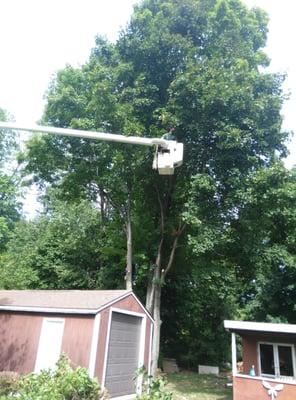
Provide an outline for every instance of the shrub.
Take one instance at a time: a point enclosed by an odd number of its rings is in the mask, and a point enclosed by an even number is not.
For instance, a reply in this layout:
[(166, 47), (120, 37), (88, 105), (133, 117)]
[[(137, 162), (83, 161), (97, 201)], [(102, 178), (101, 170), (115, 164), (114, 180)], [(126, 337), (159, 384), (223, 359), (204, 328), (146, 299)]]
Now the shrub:
[(166, 390), (167, 381), (161, 376), (159, 376), (154, 378), (148, 375), (145, 369), (141, 368), (138, 372), (138, 376), (142, 376), (142, 394), (137, 396), (137, 400), (172, 400), (172, 393)]
[(7, 371), (2, 371), (4, 372), (0, 372), (0, 399), (5, 398), (5, 396), (9, 396), (8, 395), (17, 393), (19, 388), (19, 378), (18, 374), (13, 372)]
[(58, 362), (55, 370), (44, 370), (37, 374), (32, 373), (20, 379), (18, 392), (16, 396), (12, 394), (0, 399), (7, 399), (11, 400), (17, 398), (20, 400), (99, 400), (104, 396), (100, 390), (100, 386), (96, 380), (89, 377), (88, 372), (85, 368), (78, 367), (77, 369), (72, 369), (66, 356), (62, 356)]

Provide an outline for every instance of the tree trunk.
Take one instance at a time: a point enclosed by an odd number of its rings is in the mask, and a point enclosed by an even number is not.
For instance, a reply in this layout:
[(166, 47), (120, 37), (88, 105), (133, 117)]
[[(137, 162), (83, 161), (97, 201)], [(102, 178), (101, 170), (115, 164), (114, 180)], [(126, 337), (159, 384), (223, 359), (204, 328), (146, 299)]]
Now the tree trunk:
[(153, 315), (154, 296), (153, 275), (148, 278), (147, 290), (146, 295), (146, 308), (151, 315)]
[(105, 199), (104, 192), (101, 187), (100, 189), (99, 187), (99, 197), (100, 211), (102, 224), (104, 225), (106, 220), (105, 211)]
[(132, 267), (133, 255), (132, 234), (132, 230), (131, 213), (130, 196), (129, 194), (128, 199), (126, 221), (126, 235), (127, 243), (126, 264), (126, 290), (132, 290)]
[(152, 352), (151, 373), (153, 377), (156, 375), (158, 365), (160, 342), (160, 336), (161, 320), (160, 316), (161, 294), (161, 263), (163, 247), (164, 238), (163, 237), (163, 230), (162, 232), (162, 236), (159, 243), (157, 255), (153, 277), (151, 283), (151, 300), (150, 298), (152, 314), (155, 321), (154, 328), (152, 347)]
[(169, 258), (167, 263), (165, 269), (161, 269), (161, 263), (163, 247), (164, 238), (162, 237), (159, 244), (157, 257), (156, 262), (156, 266), (153, 279), (151, 283), (151, 288), (148, 287), (150, 291), (150, 296), (154, 298), (149, 302), (152, 302), (153, 312), (152, 314), (155, 321), (153, 339), (152, 348), (152, 352), (151, 373), (153, 377), (156, 375), (158, 364), (160, 345), (160, 340), (161, 324), (162, 324), (160, 312), (161, 308), (161, 294), (162, 286), (165, 281), (165, 277), (172, 267), (179, 239), (183, 232), (185, 228), (185, 223), (182, 227), (181, 222), (176, 233), (170, 252)]
[(159, 280), (158, 282), (154, 283), (154, 298), (153, 317), (155, 321), (153, 338), (152, 349), (152, 356), (151, 373), (154, 378), (156, 375), (158, 364), (160, 345), (160, 341), (161, 319), (160, 315), (161, 297), (161, 284)]

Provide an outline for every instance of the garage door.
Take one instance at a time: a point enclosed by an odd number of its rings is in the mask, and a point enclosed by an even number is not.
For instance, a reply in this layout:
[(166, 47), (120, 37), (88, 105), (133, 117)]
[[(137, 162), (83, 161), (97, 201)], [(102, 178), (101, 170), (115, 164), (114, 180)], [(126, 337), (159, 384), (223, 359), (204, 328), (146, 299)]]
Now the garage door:
[(112, 312), (112, 316), (107, 361), (105, 382), (105, 386), (111, 397), (133, 394), (135, 393), (135, 372), (139, 365), (139, 359), (141, 332), (142, 318), (140, 317), (114, 312)]

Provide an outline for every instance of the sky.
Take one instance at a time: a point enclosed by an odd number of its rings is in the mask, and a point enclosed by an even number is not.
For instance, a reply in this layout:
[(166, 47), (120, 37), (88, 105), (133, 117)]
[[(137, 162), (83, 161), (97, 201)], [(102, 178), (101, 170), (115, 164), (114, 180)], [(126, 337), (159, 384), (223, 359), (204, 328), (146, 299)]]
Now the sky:
[(76, 66), (83, 64), (87, 59), (94, 44), (94, 39), (97, 34), (105, 36), (110, 40), (115, 41), (120, 28), (125, 26), (132, 12), (132, 6), (137, 0), (1, 0), (0, 48), (1, 52), (0, 77), (0, 107), (4, 108), (13, 114), (17, 122), (35, 123), (41, 117), (44, 104), (43, 97), (53, 74), (58, 70), (63, 68), (67, 63)]
[[(116, 40), (119, 30), (126, 26), (137, 0), (1, 0), (0, 47), (1, 52), (0, 75), (0, 107), (9, 111), (18, 123), (35, 124), (41, 117), (44, 105), (44, 98), (49, 82), (56, 71), (63, 68), (67, 63), (77, 67), (87, 61), (96, 35), (103, 35), (112, 41)], [(283, 107), (283, 129), (296, 132), (296, 59), (293, 40), (296, 36), (296, 27), (295, 20), (296, 0), (243, 0), (249, 7), (258, 6), (266, 10), (270, 18), (268, 43), (266, 51), (271, 59), (270, 71), (287, 73), (287, 77), (284, 87), (286, 93), (290, 93), (290, 98)], [(27, 198), (25, 206), (25, 215), (33, 214), (36, 207), (36, 201), (33, 189)], [(289, 145), (290, 155), (286, 161), (286, 166), (290, 167), (296, 163), (296, 138)]]
[(289, 131), (294, 131), (295, 135), (288, 147), (291, 155), (286, 159), (285, 164), (289, 168), (296, 164), (296, 55), (293, 42), (296, 35), (296, 26), (295, 22), (296, 8), (296, 0), (244, 0), (244, 3), (250, 7), (258, 6), (268, 12), (269, 18), (269, 31), (266, 52), (272, 60), (269, 69), (273, 72), (278, 72), (287, 74), (286, 80), (283, 87), (286, 94), (289, 94), (289, 100), (285, 103), (282, 111), (283, 119), (283, 129)]

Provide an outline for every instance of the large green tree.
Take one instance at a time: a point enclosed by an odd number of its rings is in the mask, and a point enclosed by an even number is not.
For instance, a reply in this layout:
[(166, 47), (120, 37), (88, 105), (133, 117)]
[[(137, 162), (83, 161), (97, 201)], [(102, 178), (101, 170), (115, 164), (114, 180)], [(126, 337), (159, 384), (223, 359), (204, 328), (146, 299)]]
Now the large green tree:
[[(15, 167), (11, 169), (10, 158), (17, 148), (15, 133), (0, 128), (0, 252), (3, 251), (5, 245), (8, 239), (9, 232), (12, 228), (15, 221), (19, 218), (20, 206), (18, 201), (19, 187), (19, 182)], [(12, 117), (4, 110), (0, 108), (0, 121), (6, 121)]]
[[(106, 230), (102, 225), (98, 210), (86, 200), (78, 202), (61, 202), (51, 197), (51, 201), (47, 203), (43, 214), (30, 221), (22, 220), (17, 223), (8, 243), (6, 252), (2, 259), (0, 273), (0, 286), (7, 289), (20, 288), (64, 289), (62, 288), (77, 289), (114, 288), (123, 286), (123, 280), (124, 272), (121, 267), (122, 258), (124, 258), (124, 235), (120, 235), (113, 229), (111, 223)], [(116, 248), (114, 248), (115, 236), (116, 235)], [(113, 268), (109, 268), (110, 263)]]
[(295, 324), (295, 301), (296, 289), (295, 285), (296, 249), (296, 213), (295, 209), (296, 195), (296, 170), (287, 171), (279, 162), (268, 169), (258, 171), (253, 177), (245, 194), (245, 205), (241, 211), (240, 219), (234, 227), (236, 234), (231, 251), (231, 255), (239, 264), (243, 270), (241, 290), (241, 306), (248, 319), (266, 320), (266, 318), (287, 321)]
[(128, 26), (114, 45), (98, 38), (88, 62), (80, 68), (67, 67), (58, 73), (49, 88), (44, 123), (65, 127), (94, 129), (134, 135), (161, 136), (169, 129), (185, 146), (184, 165), (171, 177), (159, 176), (151, 170), (152, 152), (148, 150), (60, 137), (36, 137), (29, 143), (26, 158), (28, 172), (33, 173), (39, 183), (58, 187), (63, 198), (89, 198), (101, 205), (101, 215), (106, 224), (117, 219), (119, 232), (125, 227), (127, 242), (126, 280), (140, 292), (146, 287), (146, 304), (156, 321), (153, 349), (153, 372), (157, 365), (161, 320), (161, 291), (172, 271), (194, 268), (203, 272), (202, 277), (206, 283), (207, 265), (209, 270), (228, 271), (231, 277), (243, 267), (229, 257), (232, 227), (239, 218), (249, 180), (257, 170), (269, 168), (277, 159), (285, 154), (285, 133), (281, 131), (282, 79), (280, 75), (267, 73), (264, 69), (270, 63), (262, 50), (266, 44), (267, 20), (265, 13), (257, 9), (249, 10), (238, 0), (145, 0), (135, 7), (134, 13)]

